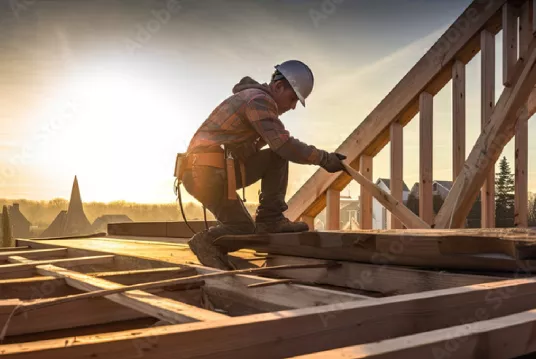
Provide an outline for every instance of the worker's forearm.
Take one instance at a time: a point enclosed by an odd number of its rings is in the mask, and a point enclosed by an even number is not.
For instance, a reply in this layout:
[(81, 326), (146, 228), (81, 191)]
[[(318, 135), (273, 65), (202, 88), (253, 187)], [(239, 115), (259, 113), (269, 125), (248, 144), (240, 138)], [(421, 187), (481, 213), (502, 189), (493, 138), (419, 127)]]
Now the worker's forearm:
[(311, 145), (308, 145), (292, 137), (290, 137), (283, 145), (276, 150), (276, 153), (283, 158), (291, 162), (301, 164), (320, 165), (326, 161), (328, 154), (327, 152), (319, 149)]

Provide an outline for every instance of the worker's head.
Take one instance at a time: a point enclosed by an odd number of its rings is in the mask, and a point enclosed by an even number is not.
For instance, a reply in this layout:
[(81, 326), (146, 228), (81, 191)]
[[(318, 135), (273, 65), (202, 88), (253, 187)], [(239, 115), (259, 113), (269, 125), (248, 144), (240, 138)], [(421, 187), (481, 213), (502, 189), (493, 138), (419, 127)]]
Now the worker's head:
[(296, 60), (291, 60), (275, 66), (276, 70), (273, 74), (270, 84), (272, 95), (278, 106), (279, 112), (279, 116), (291, 109), (295, 109), (298, 99), (305, 107), (305, 100), (312, 91), (314, 82), (313, 73), (306, 64)]

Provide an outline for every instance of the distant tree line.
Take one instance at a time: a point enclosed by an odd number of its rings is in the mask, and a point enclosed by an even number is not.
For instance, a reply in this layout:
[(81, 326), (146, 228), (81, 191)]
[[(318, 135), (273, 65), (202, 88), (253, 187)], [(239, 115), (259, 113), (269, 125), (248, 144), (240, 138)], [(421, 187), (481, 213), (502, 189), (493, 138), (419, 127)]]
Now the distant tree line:
[[(179, 205), (175, 203), (165, 204), (144, 204), (122, 201), (108, 202), (110, 203), (94, 202), (84, 203), (84, 211), (88, 219), (92, 223), (97, 218), (103, 215), (110, 214), (122, 214), (126, 215), (134, 221), (182, 221), (182, 216), (180, 210)], [(20, 199), (16, 200), (8, 199), (0, 199), (0, 210), (5, 205), (11, 205), (19, 202), (21, 211), (32, 224), (43, 230), (49, 226), (61, 210), (68, 210), (68, 200), (61, 198), (57, 198), (47, 201), (35, 201)], [(184, 208), (187, 220), (203, 220), (203, 210), (200, 204), (190, 202), (184, 203)], [(253, 216), (258, 205), (254, 203), (246, 203), (246, 207)], [(211, 213), (207, 210), (207, 218), (210, 220), (214, 219)]]

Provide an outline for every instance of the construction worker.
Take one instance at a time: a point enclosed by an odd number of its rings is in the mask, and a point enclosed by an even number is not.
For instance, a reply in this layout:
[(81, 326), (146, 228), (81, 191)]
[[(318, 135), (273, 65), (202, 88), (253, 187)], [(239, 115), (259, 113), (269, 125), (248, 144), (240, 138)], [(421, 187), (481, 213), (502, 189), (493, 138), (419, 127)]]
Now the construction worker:
[[(184, 162), (182, 181), (187, 191), (213, 213), (220, 224), (193, 236), (188, 244), (203, 265), (230, 270), (227, 258), (227, 250), (213, 243), (215, 239), (223, 235), (234, 234), (301, 232), (309, 230), (307, 223), (289, 221), (282, 213), (288, 208), (285, 201), (288, 179), (289, 161), (301, 164), (318, 165), (331, 173), (344, 170), (342, 161), (346, 156), (336, 153), (329, 153), (306, 144), (290, 136), (279, 117), (289, 110), (294, 110), (298, 101), (305, 107), (305, 100), (312, 92), (314, 80), (312, 70), (300, 61), (292, 60), (276, 65), (269, 84), (261, 84), (249, 77), (245, 77), (232, 88), (233, 95), (224, 100), (210, 115), (197, 131), (190, 142)], [(236, 192), (237, 188), (245, 188), (261, 179), (260, 198), (254, 221)]]

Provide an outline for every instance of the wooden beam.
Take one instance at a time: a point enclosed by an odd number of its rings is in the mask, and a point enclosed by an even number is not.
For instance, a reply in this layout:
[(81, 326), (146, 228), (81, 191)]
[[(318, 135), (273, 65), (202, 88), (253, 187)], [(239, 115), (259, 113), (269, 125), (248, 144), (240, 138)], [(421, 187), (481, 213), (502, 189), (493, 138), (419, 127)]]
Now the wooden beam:
[(301, 217), (300, 220), (304, 222), (308, 225), (310, 231), (316, 230), (315, 229), (315, 221), (314, 223), (315, 217), (311, 216), (307, 216), (305, 215)]
[(502, 13), (503, 29), (503, 82), (504, 86), (508, 87), (512, 85), (512, 79), (515, 65), (517, 61), (518, 44), (518, 40), (517, 36), (518, 32), (517, 19), (518, 10), (512, 3), (508, 2), (503, 5)]
[(340, 191), (333, 189), (328, 189), (327, 194), (326, 220), (326, 230), (340, 230)]
[(430, 228), (429, 225), (418, 217), (401, 202), (397, 201), (393, 196), (379, 187), (349, 166), (348, 164), (345, 164), (347, 172), (360, 184), (363, 191), (377, 199), (381, 204), (395, 216), (406, 226), (409, 228), (419, 228), (423, 229)]
[(67, 254), (67, 248), (56, 248), (54, 249), (27, 250), (23, 251), (12, 251), (0, 252), (0, 260), (5, 261), (11, 256), (23, 256), (29, 259), (39, 259), (55, 257), (65, 257)]
[(21, 263), (0, 265), (0, 273), (5, 279), (7, 274), (22, 275), (26, 274), (30, 271), (33, 271), (38, 265), (49, 264), (59, 264), (66, 267), (70, 267), (86, 265), (103, 264), (109, 264), (114, 262), (114, 255), (102, 255), (100, 256), (95, 256), (75, 258), (54, 259), (33, 261), (30, 263)]
[[(495, 37), (491, 32), (484, 30), (481, 34), (481, 127), (483, 130), (489, 120), (495, 106)], [(495, 228), (495, 169), (493, 164), (489, 170), (488, 174), (484, 182), (481, 192), (481, 228)]]
[(419, 188), (419, 215), (427, 224), (432, 224), (434, 216), (433, 205), (433, 194), (432, 190), (433, 178), (433, 97), (430, 93), (422, 92), (419, 99), (420, 121), (420, 147), (419, 145), (420, 161)]
[[(108, 234), (113, 235), (148, 237), (163, 237), (188, 238), (193, 235), (191, 231), (184, 222), (129, 222), (127, 223), (114, 223), (108, 224)], [(204, 221), (189, 221), (190, 226), (197, 232), (202, 231), (205, 227)], [(208, 221), (208, 226), (213, 226), (217, 224), (215, 221)]]
[[(38, 276), (40, 277), (9, 279), (4, 279), (0, 280), (0, 299), (17, 298), (23, 300), (29, 300), (39, 298), (60, 297), (78, 293), (78, 290), (68, 286), (63, 279), (59, 278)], [(148, 270), (121, 271), (90, 273), (86, 274), (94, 277), (104, 279), (124, 285), (129, 285), (195, 275), (198, 272), (192, 268), (156, 268)]]
[[(231, 276), (212, 278), (206, 277), (204, 290), (210, 295), (211, 300), (219, 304), (222, 309), (223, 309), (235, 302), (265, 311), (302, 308), (330, 304), (341, 303), (359, 300), (368, 299), (368, 297), (349, 293), (293, 284), (284, 286), (262, 287), (248, 287), (249, 285), (270, 282), (274, 280), (248, 275), (237, 275)], [(191, 265), (201, 274), (220, 272), (220, 270), (208, 267)]]
[[(452, 273), (444, 271), (428, 271), (388, 265), (381, 265), (344, 261), (340, 261), (338, 266), (330, 269), (322, 268), (269, 273), (269, 275), (275, 274), (280, 278), (289, 278), (312, 284), (323, 284), (381, 293), (386, 296), (406, 294), (456, 287), (503, 280), (508, 278)], [(289, 264), (304, 264), (316, 262), (317, 259), (298, 257), (272, 255), (267, 258), (266, 266)]]
[[(227, 318), (227, 316), (222, 314), (202, 309), (179, 302), (156, 296), (144, 291), (136, 290), (112, 295), (105, 297), (112, 301), (148, 315), (170, 323), (185, 323), (197, 321), (218, 320)], [(123, 285), (115, 283), (109, 281), (51, 265), (37, 266), (38, 274), (60, 278), (64, 278), (68, 285), (83, 291), (92, 291), (108, 289), (114, 289), (124, 287)]]
[[(372, 204), (373, 206), (372, 196), (370, 192), (362, 184), (360, 187), (360, 204), (359, 202), (360, 210), (360, 229), (372, 229), (373, 216), (373, 211)], [(364, 155), (360, 157), (360, 172), (367, 180), (372, 181), (373, 173), (373, 158), (370, 156), (366, 156)]]
[[(346, 154), (354, 169), (359, 167), (358, 158), (365, 154), (374, 154), (384, 146), (388, 139), (388, 128), (392, 122), (397, 121), (405, 124), (417, 113), (419, 96), (424, 90), (435, 95), (451, 78), (451, 70), (450, 65), (455, 58), (467, 63), (477, 54), (480, 47), (478, 36), (481, 30), (487, 25), (496, 33), (500, 30), (500, 10), (505, 0), (493, 1), (473, 1), (467, 9), (439, 39), (432, 47), (368, 116), (361, 123), (341, 145), (336, 151)], [(318, 214), (325, 206), (325, 193), (328, 188), (335, 186), (341, 190), (351, 179), (345, 173), (331, 174), (319, 169), (289, 201), (289, 208), (285, 213), (288, 218), (295, 220), (303, 214), (314, 215)]]
[[(403, 126), (397, 122), (393, 122), (390, 127), (390, 144), (391, 142), (390, 151), (391, 151), (390, 158), (390, 193), (396, 201), (403, 203), (403, 191), (404, 187), (403, 174)], [(390, 229), (402, 229), (403, 227), (402, 222), (395, 216), (391, 214), (390, 217)]]
[[(265, 253), (314, 258), (361, 262), (382, 265), (403, 265), (423, 268), (473, 270), (512, 272), (526, 271), (536, 273), (536, 266), (529, 260), (515, 259), (519, 251), (533, 257), (533, 240), (521, 241), (527, 244), (528, 252), (524, 252), (523, 244), (519, 247), (515, 240), (510, 241), (487, 237), (474, 238), (470, 235), (458, 236), (443, 232), (430, 236), (418, 232), (413, 234), (411, 230), (399, 230), (404, 233), (385, 234), (366, 231), (356, 232), (313, 232), (248, 236), (221, 236), (216, 242), (233, 250), (245, 248), (252, 249)], [(506, 253), (512, 255), (507, 258)]]
[[(309, 354), (292, 358), (297, 359), (312, 359), (361, 358), (380, 359), (395, 358), (400, 359), (427, 358), (438, 358), (449, 357), (453, 353), (457, 359), (468, 359), (485, 357), (502, 358), (523, 358), (533, 356), (536, 349), (536, 343), (533, 339), (533, 331), (536, 324), (536, 310), (531, 310), (503, 317), (466, 324), (419, 334), (386, 340), (379, 343), (365, 344)], [(486, 320), (486, 311), (476, 311), (475, 315)]]
[(505, 146), (515, 133), (515, 126), (519, 111), (529, 96), (536, 83), (536, 70), (533, 71), (536, 60), (536, 40), (533, 39), (530, 46), (529, 55), (526, 62), (521, 62), (520, 72), (513, 86), (505, 88), (488, 122), (485, 126), (467, 160), (459, 179), (454, 184), (443, 205), (435, 221), (436, 228), (452, 228), (461, 226), (478, 194), (476, 189), (480, 188), (500, 155)]
[[(536, 298), (536, 281), (532, 279), (520, 279), (473, 285), (463, 287), (325, 306), (231, 318), (223, 320), (109, 333), (105, 335), (76, 337), (76, 340), (64, 338), (39, 342), (1, 346), (0, 353), (7, 358), (34, 359), (70, 359), (81, 355), (116, 359), (132, 357), (132, 345), (151, 339), (156, 345), (147, 346), (146, 354), (156, 358), (183, 356), (188, 357), (246, 358), (253, 357), (288, 357), (348, 346), (375, 342), (449, 327), (477, 321), (484, 317), (489, 320), (533, 309)], [(512, 347), (527, 348), (528, 336), (523, 336)], [(491, 345), (489, 341), (483, 340), (476, 355), (483, 352)], [(509, 335), (502, 340), (511, 340)], [(532, 326), (526, 331), (531, 334)]]
[(456, 60), (452, 69), (452, 79), (453, 129), (452, 133), (453, 139), (453, 143), (452, 147), (453, 151), (452, 157), (453, 169), (453, 175), (452, 180), (455, 181), (462, 169), (466, 158), (465, 148), (466, 136), (466, 78), (465, 65), (462, 61)]
[[(514, 224), (515, 227), (528, 227), (528, 129), (528, 120), (530, 117), (528, 113), (528, 106), (526, 103), (522, 115), (518, 118), (515, 137), (515, 166), (514, 171), (515, 175)], [(519, 45), (520, 57), (523, 58), (527, 56), (528, 47), (532, 38), (532, 17), (531, 1), (526, 1), (521, 8), (521, 14), (519, 24)]]

